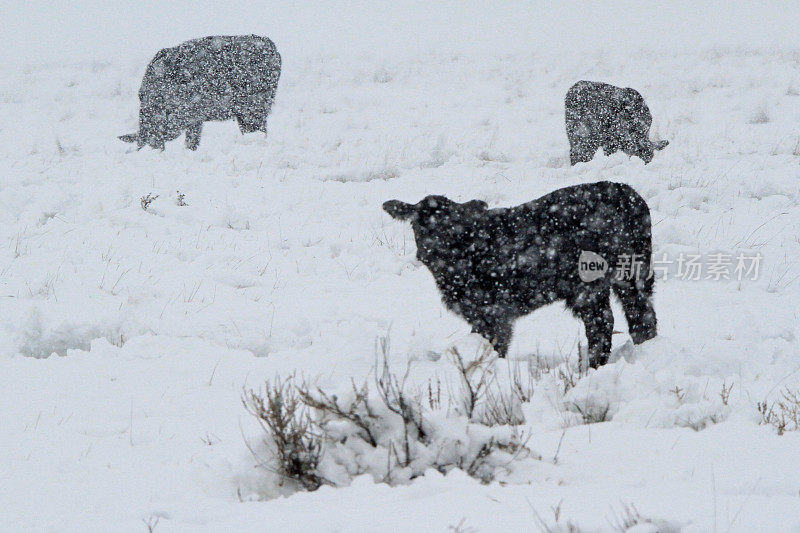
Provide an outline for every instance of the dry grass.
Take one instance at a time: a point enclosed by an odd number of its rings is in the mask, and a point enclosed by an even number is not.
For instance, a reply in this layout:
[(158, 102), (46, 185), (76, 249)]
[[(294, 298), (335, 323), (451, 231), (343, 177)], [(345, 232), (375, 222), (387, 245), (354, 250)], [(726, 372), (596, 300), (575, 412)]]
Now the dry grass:
[(783, 435), (786, 431), (796, 431), (800, 430), (800, 391), (787, 388), (781, 392), (780, 398), (769, 404), (766, 401), (757, 403), (757, 408), (761, 416), (761, 424), (768, 424), (773, 426), (779, 435)]
[(148, 193), (147, 195), (140, 198), (140, 204), (142, 209), (146, 211), (152, 202), (160, 196), (158, 195), (153, 196), (152, 193)]
[(763, 124), (770, 123), (771, 119), (766, 109), (762, 108), (762, 109), (757, 110), (747, 123), (751, 124)]
[[(455, 393), (444, 393), (439, 382), (428, 381), (427, 390), (417, 390), (408, 384), (411, 362), (402, 375), (391, 373), (388, 362), (388, 340), (380, 339), (378, 346), (379, 361), (374, 370), (375, 389), (371, 392), (368, 379), (360, 385), (351, 380), (351, 390), (341, 397), (293, 377), (267, 381), (262, 393), (245, 389), (242, 400), (247, 411), (257, 419), (263, 430), (271, 457), (261, 458), (251, 449), (259, 464), (302, 489), (312, 491), (324, 484), (334, 484), (321, 474), (321, 463), (327, 449), (354, 445), (357, 450), (366, 445), (375, 450), (385, 450), (387, 460), (385, 468), (376, 473), (374, 464), (356, 462), (353, 468), (361, 473), (369, 471), (391, 484), (408, 479), (407, 472), (421, 467), (415, 462), (422, 457), (427, 467), (444, 472), (457, 468), (484, 482), (493, 481), (497, 468), (506, 469), (509, 462), (528, 454), (523, 433), (500, 428), (495, 434), (475, 433), (478, 441), (469, 443), (473, 436), (454, 440), (446, 435), (451, 420), (458, 426), (475, 423), (490, 426), (515, 426), (524, 423), (520, 403), (532, 393), (519, 372), (515, 384), (503, 389), (496, 380), (492, 365), (495, 359), (486, 353), (467, 363), (456, 351), (451, 359), (459, 374), (462, 387)], [(446, 408), (444, 420), (440, 419), (442, 402), (455, 407), (452, 413)]]
[(305, 490), (316, 490), (324, 483), (324, 479), (316, 473), (322, 455), (323, 443), (308, 409), (298, 393), (292, 378), (284, 380), (277, 378), (273, 381), (267, 381), (263, 395), (247, 389), (243, 394), (243, 405), (258, 420), (265, 432), (269, 434), (274, 444), (273, 449), (274, 462), (260, 461), (261, 465), (275, 471), (283, 478), (296, 482)]

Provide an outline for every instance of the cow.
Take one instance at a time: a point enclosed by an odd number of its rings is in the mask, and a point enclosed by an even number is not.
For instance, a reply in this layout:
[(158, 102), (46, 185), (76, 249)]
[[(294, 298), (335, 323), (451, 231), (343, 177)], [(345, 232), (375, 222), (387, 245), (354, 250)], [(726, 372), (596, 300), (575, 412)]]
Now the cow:
[(185, 130), (185, 147), (194, 151), (199, 145), (203, 121), (236, 119), (242, 133), (261, 131), (267, 134), (267, 120), (275, 95), (281, 71), (281, 58), (273, 42), (266, 37), (250, 36), (211, 36), (187, 41), (175, 47), (160, 50), (148, 65), (138, 94), (140, 102), (139, 128), (136, 133), (120, 136), (120, 140), (136, 143), (139, 149), (145, 145), (163, 150), (166, 141), (174, 140)]
[(579, 162), (588, 162), (593, 158), (598, 148), (602, 147), (606, 156), (621, 150), (629, 156), (639, 156), (647, 165), (653, 158), (654, 152), (663, 149), (670, 143), (666, 140), (652, 142), (649, 138), (649, 132), (652, 122), (652, 115), (641, 94), (632, 88), (622, 88), (600, 82), (578, 81), (567, 91), (565, 99), (565, 115), (566, 131), (570, 146), (570, 164), (574, 165)]
[(478, 200), (459, 203), (442, 196), (428, 196), (415, 204), (394, 200), (384, 202), (383, 208), (392, 218), (411, 222), (417, 249), (416, 257), (431, 272), (446, 307), (467, 321), (474, 331), (491, 343), (501, 358), (506, 356), (512, 335), (514, 321), (545, 305), (561, 300), (584, 325), (588, 342), (588, 362), (594, 369), (607, 362), (612, 344), (613, 318), (609, 293), (614, 292), (621, 302), (633, 342), (639, 344), (656, 336), (656, 317), (652, 302), (654, 280), (651, 274), (651, 222), (649, 209), (644, 199), (628, 185), (610, 182), (598, 182), (561, 188), (535, 200), (515, 207), (490, 209), (485, 202)]

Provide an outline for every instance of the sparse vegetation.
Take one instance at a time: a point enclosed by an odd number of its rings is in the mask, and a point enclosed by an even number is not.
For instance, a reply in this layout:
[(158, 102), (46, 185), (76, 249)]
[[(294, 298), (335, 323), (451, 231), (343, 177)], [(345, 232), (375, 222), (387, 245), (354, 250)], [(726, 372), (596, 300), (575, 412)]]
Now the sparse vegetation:
[(691, 416), (686, 418), (680, 418), (674, 423), (679, 427), (686, 427), (696, 431), (702, 431), (711, 425), (719, 423), (725, 418), (723, 414), (716, 412), (710, 412), (712, 413), (703, 414), (695, 416)]
[(571, 364), (570, 366), (569, 361), (565, 361), (564, 364), (559, 366), (557, 370), (556, 376), (559, 382), (562, 393), (565, 394), (574, 387), (582, 376), (583, 372), (580, 367), (580, 362), (577, 371)]
[[(611, 530), (621, 533), (637, 531), (657, 531), (661, 533), (675, 533), (681, 529), (679, 525), (666, 520), (643, 516), (633, 503), (623, 503), (620, 511), (612, 508), (611, 515), (607, 520)], [(535, 524), (542, 533), (581, 533), (587, 530), (568, 520), (563, 520), (562, 501), (552, 508), (553, 520), (549, 522), (544, 520), (538, 512), (531, 506), (535, 517)]]
[(752, 124), (763, 124), (770, 123), (771, 119), (766, 109), (762, 108), (753, 113), (755, 114), (750, 118), (749, 123)]
[(394, 76), (387, 68), (381, 67), (376, 70), (373, 74), (372, 80), (376, 83), (382, 84), (387, 83), (393, 80)]
[(731, 392), (733, 388), (734, 384), (732, 382), (729, 386), (724, 380), (720, 392), (720, 396), (723, 406), (727, 406), (729, 402)]
[(456, 525), (452, 525), (448, 526), (448, 530), (452, 531), (455, 533), (477, 533), (477, 530), (466, 525), (466, 518), (462, 518)]
[(458, 371), (461, 388), (460, 404), (456, 408), (471, 420), (474, 416), (476, 407), (485, 399), (488, 383), (491, 378), (490, 373), (486, 371), (486, 364), (493, 359), (493, 351), (491, 347), (484, 344), (482, 350), (476, 359), (466, 363), (456, 348), (450, 350), (451, 361)]
[(584, 530), (569, 520), (562, 522), (562, 509), (563, 499), (556, 505), (551, 507), (551, 511), (553, 515), (553, 522), (549, 523), (537, 512), (535, 508), (531, 505), (535, 520), (535, 524), (539, 531), (543, 533), (580, 533)]
[(677, 399), (678, 403), (682, 403), (684, 399), (685, 395), (685, 391), (677, 385), (672, 389), (670, 391), (673, 395), (674, 393), (675, 398)]
[(796, 431), (800, 430), (800, 391), (787, 388), (781, 391), (780, 398), (769, 404), (765, 401), (757, 403), (757, 409), (761, 416), (761, 423), (771, 425), (776, 429), (778, 435), (782, 435), (788, 431)]
[(146, 211), (152, 202), (160, 196), (158, 195), (153, 196), (152, 193), (148, 193), (147, 195), (140, 198), (140, 204), (142, 209)]
[(147, 529), (148, 533), (153, 533), (156, 529), (161, 518), (155, 515), (151, 515), (146, 519), (142, 519), (143, 523)]
[(303, 403), (292, 378), (283, 380), (276, 378), (273, 382), (267, 381), (262, 395), (251, 390), (244, 393), (243, 403), (248, 412), (256, 418), (271, 438), (272, 444), (273, 461), (262, 461), (261, 466), (274, 469), (283, 478), (297, 482), (304, 490), (317, 490), (325, 480), (318, 475), (317, 470), (322, 454), (323, 444), (321, 436), (316, 432), (316, 425), (307, 406)]
[(670, 533), (679, 531), (681, 528), (665, 520), (646, 517), (641, 514), (633, 503), (623, 503), (620, 511), (612, 511), (612, 517), (608, 521), (615, 531), (622, 533), (639, 531), (640, 526), (643, 531), (657, 531), (660, 533)]
[(448, 393), (447, 405), (454, 408), (442, 408), (442, 387), (429, 382), (427, 390), (417, 391), (408, 385), (411, 363), (402, 376), (391, 373), (388, 362), (388, 340), (379, 341), (379, 361), (374, 372), (375, 390), (371, 390), (367, 379), (359, 386), (353, 380), (347, 394), (338, 396), (294, 377), (268, 381), (263, 391), (245, 390), (242, 400), (249, 413), (256, 417), (265, 434), (270, 457), (262, 457), (251, 448), (260, 465), (277, 474), (282, 481), (294, 483), (297, 488), (313, 491), (324, 484), (347, 484), (352, 476), (368, 473), (388, 484), (404, 483), (432, 468), (444, 473), (457, 468), (484, 482), (492, 481), (499, 471), (507, 470), (513, 461), (530, 455), (523, 433), (510, 426), (523, 420), (518, 408), (520, 386), (504, 390), (489, 369), (491, 359), (484, 353), (468, 363), (456, 352), (452, 358), (463, 384), (457, 393)]
[(610, 412), (610, 405), (606, 403), (597, 404), (588, 401), (584, 402), (572, 402), (568, 403), (568, 407), (582, 416), (584, 424), (590, 424), (604, 422), (610, 420), (609, 414)]

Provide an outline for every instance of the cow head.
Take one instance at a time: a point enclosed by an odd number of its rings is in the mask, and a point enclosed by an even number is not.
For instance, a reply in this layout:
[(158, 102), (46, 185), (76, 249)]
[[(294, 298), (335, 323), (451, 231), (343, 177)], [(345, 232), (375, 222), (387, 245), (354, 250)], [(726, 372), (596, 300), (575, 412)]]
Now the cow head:
[(163, 49), (149, 65), (139, 92), (140, 105), (139, 118), (139, 127), (138, 132), (120, 136), (119, 139), (128, 142), (136, 142), (139, 150), (146, 144), (155, 149), (164, 149), (164, 143), (178, 137), (186, 127), (185, 113), (180, 104), (188, 99), (181, 91), (179, 83), (175, 82), (173, 73), (165, 59), (165, 53)]
[(664, 140), (653, 142), (646, 138), (641, 139), (632, 151), (625, 150), (628, 155), (637, 156), (643, 160), (645, 164), (651, 162), (654, 156), (654, 152), (661, 150), (669, 144), (669, 141)]
[(141, 149), (144, 145), (144, 142), (138, 131), (137, 133), (126, 134), (118, 136), (119, 139), (125, 142), (130, 143), (137, 143), (137, 149)]
[(640, 93), (634, 89), (626, 88), (619, 113), (618, 126), (618, 134), (624, 152), (630, 156), (636, 156), (642, 159), (646, 164), (652, 161), (655, 151), (661, 150), (667, 146), (670, 142), (665, 140), (653, 142), (649, 138), (649, 133), (652, 122), (652, 116), (649, 109)]
[(137, 148), (140, 149), (146, 144), (155, 149), (163, 150), (165, 142), (177, 138), (182, 132), (183, 128), (175, 113), (171, 114), (166, 112), (164, 104), (160, 101), (155, 102), (142, 98), (140, 109), (139, 120), (139, 130), (135, 133), (119, 136), (120, 140), (137, 143)]
[(669, 141), (665, 140), (654, 142), (650, 141), (648, 137), (643, 137), (639, 141), (631, 151), (626, 150), (627, 155), (638, 156), (643, 160), (645, 164), (651, 162), (654, 156), (654, 152), (661, 150), (669, 144)]
[(428, 196), (416, 204), (410, 204), (397, 200), (391, 200), (384, 203), (382, 209), (397, 220), (409, 221), (414, 232), (417, 249), (417, 258), (431, 268), (446, 266), (447, 259), (452, 259), (475, 239), (475, 227), (482, 218), (488, 207), (486, 203), (480, 200), (474, 200), (463, 203), (455, 202), (443, 196)]
[(135, 142), (137, 145), (137, 149), (140, 149), (146, 144), (155, 149), (163, 150), (165, 141), (165, 129), (164, 125), (165, 119), (157, 113), (154, 113), (151, 108), (142, 102), (140, 109), (139, 126), (139, 130), (135, 133), (119, 136), (119, 139), (128, 142)]

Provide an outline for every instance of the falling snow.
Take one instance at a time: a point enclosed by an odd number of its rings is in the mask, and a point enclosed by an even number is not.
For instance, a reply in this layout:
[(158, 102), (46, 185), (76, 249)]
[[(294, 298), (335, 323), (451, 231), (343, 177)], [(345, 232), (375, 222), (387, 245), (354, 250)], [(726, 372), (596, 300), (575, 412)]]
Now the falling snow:
[[(799, 11), (790, 3), (739, 2), (487, 3), (270, 2), (54, 3), (35, 0), (4, 5), (0, 85), (0, 519), (4, 531), (604, 531), (797, 531), (800, 527), (800, 435), (779, 406), (800, 389), (800, 130)], [(427, 400), (430, 385), (458, 389), (449, 355), (457, 351), (469, 361), (487, 345), (464, 317), (485, 307), (515, 321), (505, 358), (492, 360), (492, 377), (499, 383), (530, 375), (531, 396), (516, 410), (528, 455), (487, 484), (458, 468), (437, 470), (438, 451), (446, 460), (509, 429), (436, 419), (439, 432), (414, 466), (391, 485), (374, 478), (395, 452), (365, 448), (356, 438), (334, 443), (323, 464), (336, 483), (309, 493), (288, 489), (250, 453), (262, 451), (263, 430), (242, 406), (242, 387), (257, 389), (276, 376), (303, 378), (344, 400), (376, 365), (376, 339), (388, 338), (389, 367)], [(658, 321), (657, 337), (636, 345), (618, 297), (609, 299), (614, 324), (607, 364), (581, 372), (577, 361), (586, 351), (586, 325), (565, 308), (562, 282), (577, 274), (576, 249), (637, 249), (648, 225), (654, 258), (760, 256), (759, 276), (716, 280), (683, 275), (690, 265), (671, 263), (656, 278), (652, 302)], [(624, 122), (612, 154), (598, 144), (584, 162), (571, 163), (564, 96), (578, 80), (600, 80), (625, 103), (625, 86), (640, 95), (653, 122)], [(223, 35), (265, 35), (281, 53), (280, 72), (268, 41), (246, 36), (233, 64), (256, 62), (256, 103), (240, 130), (233, 79), (206, 67), (228, 45)], [(587, 201), (603, 210), (602, 182), (622, 184), (612, 199), (631, 206), (644, 199), (650, 217), (585, 216)], [(424, 218), (397, 222), (380, 207), (394, 198), (426, 212)], [(150, 95), (161, 101), (154, 127), (141, 128), (139, 111)], [(644, 140), (670, 142), (647, 163), (632, 150)], [(605, 300), (584, 291), (575, 303), (603, 303), (601, 330), (611, 323)], [(131, 132), (163, 151), (119, 142), (119, 133)], [(191, 79), (185, 87), (147, 76), (156, 72)], [(563, 191), (591, 191), (580, 202)], [(578, 127), (592, 140), (592, 122)], [(179, 138), (189, 130), (191, 152)], [(269, 113), (269, 135), (259, 128)]]

